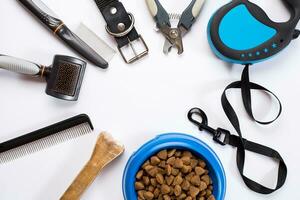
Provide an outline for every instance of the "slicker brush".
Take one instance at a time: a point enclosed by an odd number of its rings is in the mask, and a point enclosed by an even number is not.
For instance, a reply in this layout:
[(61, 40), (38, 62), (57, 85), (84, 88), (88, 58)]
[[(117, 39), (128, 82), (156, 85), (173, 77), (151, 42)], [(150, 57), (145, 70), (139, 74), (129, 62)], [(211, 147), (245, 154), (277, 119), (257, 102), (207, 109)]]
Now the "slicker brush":
[(81, 86), (85, 71), (86, 66), (86, 62), (76, 58), (67, 56), (59, 55), (55, 55), (52, 66), (46, 66), (37, 64), (21, 59), (3, 55), (0, 55), (0, 68), (22, 74), (31, 76), (36, 77), (40, 76), (45, 78), (47, 83), (46, 94), (63, 100), (76, 101), (79, 95)]

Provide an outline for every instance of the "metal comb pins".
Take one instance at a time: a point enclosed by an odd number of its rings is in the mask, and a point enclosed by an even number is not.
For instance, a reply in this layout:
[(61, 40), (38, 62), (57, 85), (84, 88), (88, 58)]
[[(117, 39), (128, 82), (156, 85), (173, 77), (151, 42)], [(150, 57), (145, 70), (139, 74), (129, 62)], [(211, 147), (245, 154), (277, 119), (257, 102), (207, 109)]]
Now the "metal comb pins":
[(47, 148), (56, 145), (92, 132), (93, 126), (89, 118), (86, 114), (82, 114), (57, 123), (49, 126), (30, 133), (16, 138), (5, 142), (0, 144), (0, 164), (2, 164), (36, 152)]

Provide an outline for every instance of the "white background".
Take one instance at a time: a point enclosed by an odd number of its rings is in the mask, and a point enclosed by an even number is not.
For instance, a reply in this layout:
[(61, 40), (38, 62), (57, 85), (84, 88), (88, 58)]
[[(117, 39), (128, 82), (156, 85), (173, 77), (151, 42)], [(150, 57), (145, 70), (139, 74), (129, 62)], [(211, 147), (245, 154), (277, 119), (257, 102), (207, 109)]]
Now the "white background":
[[(220, 96), (226, 85), (240, 78), (242, 67), (237, 65), (232, 66), (217, 59), (211, 52), (206, 37), (206, 26), (210, 17), (216, 9), (227, 2), (227, 0), (207, 1), (202, 13), (191, 31), (184, 39), (185, 53), (178, 57), (175, 50), (167, 57), (162, 53), (163, 37), (153, 30), (154, 22), (148, 11), (144, 0), (129, 0), (124, 2), (127, 10), (133, 12), (136, 18), (136, 28), (143, 36), (150, 48), (149, 56), (132, 65), (125, 65), (119, 54), (110, 62), (110, 67), (106, 72), (89, 64), (78, 102), (67, 102), (58, 100), (44, 94), (45, 83), (1, 70), (0, 75), (0, 141), (4, 141), (80, 113), (87, 113), (91, 118), (96, 130), (91, 134), (0, 166), (0, 200), (48, 200), (58, 199), (72, 181), (89, 157), (98, 134), (103, 130), (108, 131), (126, 146), (125, 154), (104, 170), (85, 194), (82, 199), (91, 200), (123, 200), (121, 183), (123, 170), (129, 156), (144, 143), (158, 134), (169, 132), (181, 132), (195, 135), (211, 146), (219, 156), (224, 166), (228, 181), (226, 200), (260, 200), (267, 199), (271, 200), (300, 199), (299, 182), (300, 178), (299, 167), (299, 104), (300, 90), (299, 71), (300, 41), (295, 41), (282, 53), (270, 60), (251, 67), (251, 79), (274, 91), (282, 101), (284, 110), (281, 117), (271, 125), (263, 127), (251, 122), (243, 108), (239, 91), (233, 91), (228, 94), (238, 112), (244, 136), (251, 140), (268, 145), (278, 150), (285, 159), (289, 170), (287, 182), (281, 190), (267, 196), (254, 193), (245, 186), (236, 168), (235, 159), (236, 151), (229, 146), (223, 147), (215, 144), (207, 134), (201, 133), (187, 120), (186, 115), (189, 109), (196, 106), (200, 107), (206, 111), (211, 125), (226, 128), (234, 132), (221, 107)], [(0, 9), (0, 20), (1, 24), (0, 35), (1, 53), (23, 58), (45, 64), (51, 64), (53, 54), (77, 55), (58, 40), (34, 18), (15, 0), (1, 0)], [(105, 32), (103, 18), (92, 0), (44, 0), (73, 30), (81, 21), (87, 25), (109, 44), (115, 47), (115, 43)], [(249, 153), (246, 165), (246, 174), (273, 188), (277, 170), (276, 164), (269, 160)], [(261, 119), (269, 119), (276, 109), (269, 98), (259, 93), (254, 93), (254, 109), (257, 117)], [(289, 17), (280, 0), (260, 2), (274, 20), (283, 20)], [(172, 12), (181, 12), (190, 1), (163, 0), (165, 7)]]

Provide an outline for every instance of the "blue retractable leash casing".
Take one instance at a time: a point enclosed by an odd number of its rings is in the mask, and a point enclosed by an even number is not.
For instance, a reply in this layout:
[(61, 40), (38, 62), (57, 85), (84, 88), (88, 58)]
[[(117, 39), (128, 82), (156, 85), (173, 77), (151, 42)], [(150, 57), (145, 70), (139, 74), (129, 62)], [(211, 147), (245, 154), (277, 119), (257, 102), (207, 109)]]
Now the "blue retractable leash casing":
[(295, 30), (296, 26), (300, 19), (300, 0), (283, 0), (292, 14), (290, 20), (284, 23), (279, 23), (273, 22), (261, 8), (255, 4), (250, 2), (247, 0), (233, 0), (233, 1), (220, 8), (211, 18), (208, 27), (208, 39), (211, 47), (216, 55), (221, 59), (227, 62), (242, 64), (253, 64), (269, 58), (273, 56), (288, 46), (292, 39), (296, 38), (299, 34), (299, 31)]

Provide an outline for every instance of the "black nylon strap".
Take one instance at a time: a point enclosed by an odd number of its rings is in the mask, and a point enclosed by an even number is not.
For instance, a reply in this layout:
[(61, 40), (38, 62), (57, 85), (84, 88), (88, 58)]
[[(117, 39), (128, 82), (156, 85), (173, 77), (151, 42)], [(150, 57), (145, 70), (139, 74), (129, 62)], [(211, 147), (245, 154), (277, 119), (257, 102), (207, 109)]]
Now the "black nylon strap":
[[(245, 108), (250, 117), (255, 121), (259, 123), (264, 125), (269, 124), (275, 121), (281, 114), (282, 108), (280, 101), (276, 95), (267, 89), (255, 83), (249, 82), (249, 65), (247, 65), (244, 70), (242, 76), (241, 81), (234, 82), (228, 85), (223, 92), (221, 100), (223, 109), (229, 120), (235, 129), (239, 136), (228, 134), (224, 141), (227, 144), (237, 147), (237, 155), (236, 160), (239, 172), (243, 179), (246, 185), (252, 190), (259, 193), (264, 194), (269, 194), (279, 189), (284, 185), (287, 175), (287, 168), (285, 163), (283, 159), (279, 153), (275, 150), (266, 146), (249, 141), (243, 138), (238, 117), (236, 113), (228, 100), (226, 95), (226, 91), (232, 89), (241, 89), (242, 93), (242, 97)], [(276, 186), (274, 189), (266, 187), (256, 182), (249, 178), (244, 175), (245, 153), (246, 150), (269, 157), (279, 161), (278, 177)], [(261, 90), (268, 93), (276, 98), (279, 103), (280, 107), (278, 114), (275, 119), (265, 122), (259, 121), (254, 118), (252, 109), (251, 98), (251, 89), (257, 90)]]
[[(133, 22), (128, 13), (124, 7), (122, 3), (117, 0), (94, 0), (102, 14), (105, 20), (110, 31), (114, 33), (119, 33), (124, 32), (117, 27), (121, 23), (125, 25), (125, 29), (123, 30), (126, 30), (131, 26), (132, 22)], [(129, 44), (129, 41), (133, 41), (138, 39), (139, 35), (134, 27), (133, 28), (127, 35), (120, 37), (114, 37), (117, 43), (119, 48), (121, 48)], [(112, 7), (116, 9), (116, 13), (113, 14), (111, 11)]]

